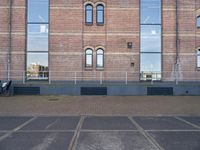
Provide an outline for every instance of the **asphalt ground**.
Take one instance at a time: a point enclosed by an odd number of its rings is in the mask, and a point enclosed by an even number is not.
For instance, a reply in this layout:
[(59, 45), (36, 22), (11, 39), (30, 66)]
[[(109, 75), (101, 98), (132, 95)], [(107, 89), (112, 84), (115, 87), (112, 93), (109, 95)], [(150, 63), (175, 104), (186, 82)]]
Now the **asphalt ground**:
[(131, 96), (120, 96), (118, 97), (106, 96), (34, 96), (15, 96), (11, 97), (0, 97), (0, 150), (200, 150), (200, 97), (196, 96), (182, 96), (178, 97), (158, 96), (147, 96), (143, 97)]
[(22, 117), (0, 117), (0, 149), (3, 150), (200, 150), (200, 117), (177, 116), (171, 117), (154, 117), (118, 116), (68, 116), (66, 117), (62, 116), (47, 117), (26, 116)]

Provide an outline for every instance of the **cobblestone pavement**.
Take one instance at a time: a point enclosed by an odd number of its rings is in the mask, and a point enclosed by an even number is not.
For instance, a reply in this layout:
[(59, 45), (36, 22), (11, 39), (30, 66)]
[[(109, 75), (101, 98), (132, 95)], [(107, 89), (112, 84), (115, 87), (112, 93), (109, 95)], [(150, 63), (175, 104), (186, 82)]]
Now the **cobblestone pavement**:
[(149, 117), (145, 116), (97, 116), (57, 116), (51, 117), (45, 116), (29, 116), (13, 117), (0, 117), (0, 149), (3, 150), (200, 150), (200, 117), (176, 116), (167, 117), (163, 116), (161, 117), (153, 116)]
[(36, 116), (40, 115), (55, 116), (83, 115), (88, 115), (99, 116), (103, 115), (126, 116), (200, 116), (200, 96), (14, 96), (12, 97), (0, 97), (0, 116)]

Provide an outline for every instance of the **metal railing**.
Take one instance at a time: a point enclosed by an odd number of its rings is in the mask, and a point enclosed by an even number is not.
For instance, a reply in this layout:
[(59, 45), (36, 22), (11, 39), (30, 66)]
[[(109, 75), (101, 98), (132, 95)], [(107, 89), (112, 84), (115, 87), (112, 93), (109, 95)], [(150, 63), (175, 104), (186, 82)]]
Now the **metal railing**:
[[(74, 84), (85, 83), (96, 83), (100, 84), (109, 83), (120, 83), (127, 84), (133, 82), (145, 81), (149, 81), (152, 83), (156, 81), (164, 81), (175, 82), (177, 85), (179, 81), (200, 81), (200, 72), (196, 72), (186, 71), (178, 72), (170, 71), (162, 72), (162, 74), (158, 72), (139, 72), (117, 71), (61, 71), (63, 72), (55, 71), (43, 71), (32, 73), (20, 70), (11, 70), (10, 73), (10, 80), (12, 80), (15, 82), (20, 82), (24, 84), (27, 82), (32, 81), (48, 81), (48, 85), (54, 82), (69, 82)], [(8, 80), (7, 77), (7, 71), (0, 70), (0, 80)]]

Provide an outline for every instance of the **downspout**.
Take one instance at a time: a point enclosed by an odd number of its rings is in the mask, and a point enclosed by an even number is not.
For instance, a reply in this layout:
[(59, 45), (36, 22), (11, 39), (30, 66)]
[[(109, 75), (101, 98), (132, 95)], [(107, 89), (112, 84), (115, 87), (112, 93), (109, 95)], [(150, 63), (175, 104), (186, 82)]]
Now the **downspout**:
[(8, 33), (9, 31), (8, 36), (8, 40), (9, 38), (8, 43), (8, 50), (7, 65), (7, 80), (10, 80), (11, 68), (11, 58), (12, 44), (12, 0), (9, 0), (9, 6), (8, 10), (9, 8), (8, 13), (9, 13), (8, 18), (9, 16), (8, 21), (9, 19), (8, 26)]
[(178, 13), (178, 0), (176, 0), (176, 55), (175, 70), (175, 78), (176, 84), (178, 84), (179, 72), (179, 41), (180, 43), (179, 38), (179, 23), (178, 18), (179, 20)]

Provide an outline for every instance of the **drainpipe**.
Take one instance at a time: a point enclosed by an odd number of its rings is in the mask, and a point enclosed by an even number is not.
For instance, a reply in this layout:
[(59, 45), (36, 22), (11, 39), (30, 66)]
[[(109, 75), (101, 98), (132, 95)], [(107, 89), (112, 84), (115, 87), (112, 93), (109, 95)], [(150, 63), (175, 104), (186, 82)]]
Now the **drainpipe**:
[(12, 44), (12, 2), (13, 4), (12, 0), (9, 0), (9, 6), (8, 10), (9, 8), (8, 13), (9, 14), (8, 17), (9, 17), (8, 20), (9, 20), (8, 25), (8, 33), (9, 31), (8, 36), (8, 50), (7, 65), (7, 80), (10, 80), (11, 64), (11, 58)]
[(178, 83), (178, 79), (179, 75), (178, 77), (179, 73), (179, 41), (180, 43), (179, 38), (179, 22), (178, 18), (179, 20), (178, 13), (178, 7), (179, 3), (178, 5), (178, 0), (176, 0), (176, 55), (175, 70), (175, 80), (177, 85)]

